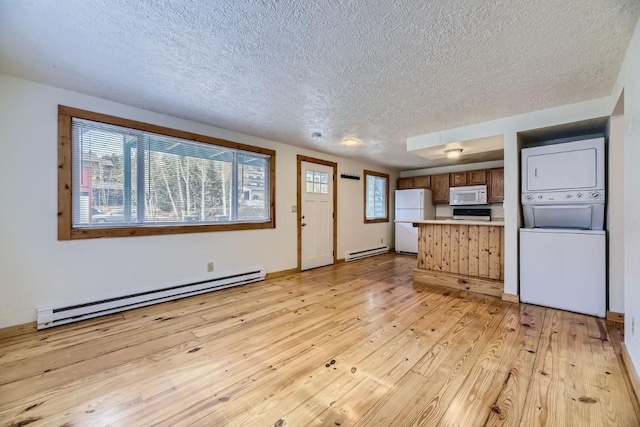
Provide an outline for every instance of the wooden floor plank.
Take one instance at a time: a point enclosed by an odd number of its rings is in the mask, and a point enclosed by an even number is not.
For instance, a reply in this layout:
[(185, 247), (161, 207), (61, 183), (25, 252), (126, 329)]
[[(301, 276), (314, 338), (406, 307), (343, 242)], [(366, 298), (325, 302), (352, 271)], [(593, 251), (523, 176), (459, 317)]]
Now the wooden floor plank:
[[(331, 381), (327, 382), (327, 361), (332, 359), (335, 363), (329, 366), (331, 374), (328, 378), (335, 379), (347, 365), (351, 366), (379, 345), (392, 336), (399, 334), (406, 327), (406, 323), (410, 318), (418, 319), (424, 316), (426, 312), (436, 309), (442, 310), (444, 294), (435, 291), (425, 294), (424, 298), (428, 298), (432, 302), (420, 301), (413, 301), (411, 306), (404, 307), (400, 305), (393, 308), (385, 308), (371, 311), (369, 315), (359, 316), (364, 322), (343, 333), (346, 350), (342, 353), (338, 352), (341, 347), (337, 340), (332, 338), (331, 349), (321, 360), (307, 358), (307, 370), (302, 369), (298, 374), (283, 378), (276, 378), (269, 384), (254, 384), (251, 390), (240, 392), (233, 403), (229, 403), (225, 408), (215, 409), (225, 413), (224, 419), (239, 417), (245, 419), (254, 412), (259, 413), (260, 419), (270, 416), (266, 410), (275, 406), (277, 417), (274, 422), (282, 415), (282, 407), (291, 407), (301, 403), (298, 399), (302, 396), (316, 393), (307, 390), (317, 388), (318, 383), (327, 386)], [(323, 346), (316, 344), (312, 355), (316, 356), (325, 350)], [(265, 395), (265, 390), (272, 390), (268, 394), (270, 402), (262, 405)], [(279, 399), (287, 400), (286, 405), (273, 403)], [(363, 346), (362, 339), (368, 335), (370, 340)], [(402, 312), (403, 316), (396, 318), (395, 311)], [(188, 424), (189, 420), (183, 418), (180, 423)], [(298, 379), (303, 382), (291, 387)], [(251, 407), (252, 411), (247, 411), (245, 407)], [(357, 346), (353, 346), (353, 342), (359, 342)], [(238, 421), (238, 426), (246, 423)], [(282, 390), (283, 385), (288, 387)]]
[(434, 364), (429, 360), (427, 372), (417, 363), (416, 370), (429, 379), (429, 386), (423, 388), (423, 401), (422, 408), (418, 408), (412, 415), (414, 419), (410, 425), (417, 426), (428, 426), (435, 425), (442, 417), (459, 390), (470, 371), (475, 361), (483, 348), (487, 338), (491, 336), (496, 328), (504, 317), (506, 307), (502, 304), (493, 302), (487, 306), (486, 311), (482, 312), (480, 318), (475, 322), (470, 324), (466, 331), (458, 337), (452, 337), (451, 341), (454, 345), (447, 353), (446, 360), (436, 369)]
[[(616, 409), (612, 409), (612, 400), (605, 395), (608, 391), (599, 389), (596, 370), (597, 364), (592, 353), (591, 340), (587, 325), (589, 317), (548, 308), (538, 349), (530, 387), (520, 426), (539, 425), (554, 425), (558, 424), (574, 426), (621, 425), (610, 419), (623, 417), (627, 420), (632, 420), (631, 425), (638, 425), (634, 415), (629, 413), (632, 407), (624, 402), (615, 402)], [(609, 414), (622, 411), (620, 415), (615, 417)]]
[[(513, 306), (508, 309), (500, 325), (489, 339), (468, 376), (439, 423), (443, 426), (464, 425), (473, 426), (492, 425), (519, 425), (521, 410), (535, 356), (534, 351), (530, 349), (537, 344), (541, 330), (544, 308), (526, 306), (522, 312), (519, 306)], [(493, 384), (501, 384), (503, 387), (492, 387)]]
[[(638, 407), (619, 358), (623, 329), (608, 321), (541, 307), (508, 304), (497, 298), (435, 286), (414, 286), (412, 279), (416, 258), (390, 254), (271, 279), (266, 281), (0, 340), (0, 425), (127, 425), (136, 426), (223, 425), (236, 426), (355, 425), (456, 425), (460, 426), (503, 425), (638, 425)], [(468, 268), (468, 255), (449, 247), (448, 254), (457, 257), (458, 269)], [(446, 264), (447, 249), (440, 246), (440, 263)], [(457, 240), (470, 238), (462, 230)]]
[(575, 424), (595, 426), (603, 426), (607, 420), (603, 417), (603, 413), (607, 413), (609, 408), (606, 402), (602, 402), (596, 379), (595, 365), (591, 351), (589, 332), (586, 325), (587, 321), (584, 316), (568, 312), (562, 312), (563, 325), (567, 328), (568, 334), (561, 334), (566, 340), (566, 347), (570, 350), (560, 352), (563, 358), (561, 365), (560, 376), (566, 391), (565, 396), (566, 405), (569, 409), (566, 413), (571, 414)]
[[(519, 307), (519, 315), (515, 327), (517, 335), (514, 342), (506, 341), (507, 350), (499, 361), (493, 360), (494, 366), (485, 366), (495, 372), (494, 383), (502, 384), (500, 389), (497, 396), (492, 402), (490, 397), (484, 401), (484, 412), (478, 417), (485, 420), (485, 425), (492, 426), (518, 426), (521, 419), (534, 365), (536, 353), (544, 319), (547, 311), (541, 307), (524, 305)], [(494, 393), (486, 393), (487, 398)], [(513, 332), (509, 331), (513, 337)]]
[[(364, 315), (373, 316), (384, 316), (387, 322), (393, 320), (392, 313), (396, 310), (403, 312), (411, 312), (411, 306), (418, 303), (408, 299), (400, 293), (396, 296), (390, 296), (393, 292), (388, 280), (379, 282), (380, 290), (372, 289), (368, 296), (387, 295), (386, 302), (401, 301), (388, 309), (384, 306), (374, 306), (367, 310), (359, 312), (363, 319), (359, 319), (345, 310), (337, 310), (333, 303), (314, 306), (313, 310), (307, 309), (289, 312), (288, 316), (298, 315), (299, 324), (291, 328), (290, 322), (281, 322), (285, 326), (280, 328), (261, 319), (258, 323), (259, 331), (246, 330), (249, 335), (258, 337), (248, 343), (254, 348), (252, 354), (245, 353), (247, 341), (242, 333), (230, 333), (228, 328), (223, 336), (207, 335), (208, 339), (216, 340), (217, 346), (212, 348), (205, 342), (198, 343), (199, 355), (204, 356), (209, 355), (221, 346), (225, 349), (225, 355), (228, 360), (218, 368), (215, 364), (208, 363), (206, 367), (199, 367), (201, 375), (196, 378), (186, 377), (180, 382), (172, 384), (172, 388), (178, 391), (185, 387), (202, 390), (209, 390), (209, 380), (208, 375), (216, 379), (217, 392), (192, 393), (182, 401), (183, 405), (205, 408), (200, 411), (192, 408), (186, 413), (179, 408), (165, 406), (163, 393), (150, 393), (143, 402), (145, 408), (153, 409), (154, 418), (163, 413), (167, 420), (178, 420), (186, 422), (193, 417), (200, 418), (213, 406), (220, 406), (217, 400), (218, 393), (226, 397), (238, 395), (247, 385), (246, 378), (250, 377), (252, 372), (258, 372), (252, 381), (257, 381), (276, 372), (284, 366), (290, 367), (290, 361), (306, 351), (311, 352), (313, 345), (321, 349), (323, 340), (329, 340), (335, 330), (348, 329), (347, 319), (353, 323), (366, 320)], [(180, 368), (193, 357), (185, 351), (175, 356), (157, 356), (153, 359), (161, 362), (167, 357)], [(316, 316), (316, 320), (311, 327), (303, 320), (315, 311), (323, 313), (322, 317)], [(133, 407), (128, 409), (133, 413), (134, 420), (139, 415), (137, 408)], [(249, 321), (238, 326), (250, 329)], [(327, 295), (328, 300), (334, 299), (336, 294)], [(350, 345), (349, 337), (340, 337)], [(320, 362), (313, 360), (313, 367), (317, 366)], [(158, 390), (162, 387), (151, 387)], [(249, 383), (253, 387), (257, 383)]]
[[(341, 388), (343, 384), (354, 383), (355, 387), (343, 390), (329, 387), (323, 388), (314, 394), (301, 405), (281, 419), (292, 425), (304, 425), (321, 424), (330, 419), (335, 423), (344, 423), (356, 413), (362, 415), (374, 404), (377, 399), (410, 370), (413, 365), (467, 312), (477, 307), (480, 301), (475, 297), (469, 294), (467, 299), (452, 298), (448, 303), (442, 303), (414, 323), (409, 325), (392, 339), (378, 346), (362, 359), (362, 355), (353, 354), (338, 358), (338, 364), (345, 369), (344, 377), (340, 378), (336, 382)], [(356, 406), (351, 398), (342, 394), (348, 391), (348, 395), (356, 395), (360, 389), (367, 389), (377, 383), (375, 392), (367, 392), (367, 399), (361, 399)], [(373, 378), (375, 382), (365, 381)], [(268, 422), (273, 419), (267, 417)], [(428, 325), (425, 319), (429, 319)]]
[(592, 317), (582, 317), (582, 320), (586, 325), (591, 354), (587, 359), (593, 363), (593, 372), (595, 379), (595, 390), (598, 395), (599, 404), (605, 425), (629, 425), (640, 424), (636, 411), (633, 405), (633, 396), (630, 396), (624, 381), (625, 372), (620, 369), (611, 337), (608, 332), (605, 320)]
[[(401, 425), (435, 425), (447, 405), (447, 400), (452, 399), (461, 382), (466, 376), (465, 370), (470, 369), (469, 364), (472, 362), (484, 335), (492, 332), (502, 317), (503, 305), (494, 300), (479, 307), (475, 310), (464, 315), (414, 366), (380, 401), (357, 422), (358, 426), (377, 425), (390, 425), (395, 422)], [(414, 393), (421, 398), (417, 399), (411, 397)]]
[[(640, 405), (627, 370), (627, 368), (621, 354), (622, 348), (622, 344), (624, 341), (624, 324), (616, 322), (605, 322), (609, 339), (616, 357), (617, 365), (624, 380), (628, 395), (634, 408), (634, 412), (640, 421)], [(620, 387), (619, 380), (619, 376), (614, 380)]]

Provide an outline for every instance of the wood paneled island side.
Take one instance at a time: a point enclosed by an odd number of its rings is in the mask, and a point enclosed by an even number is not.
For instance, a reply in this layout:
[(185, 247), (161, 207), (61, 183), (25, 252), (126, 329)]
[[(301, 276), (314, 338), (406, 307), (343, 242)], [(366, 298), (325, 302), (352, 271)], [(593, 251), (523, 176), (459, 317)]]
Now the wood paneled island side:
[(503, 293), (504, 283), (504, 222), (489, 222), (435, 221), (414, 221), (418, 228), (418, 266), (414, 271), (413, 278), (415, 283), (428, 283), (501, 297)]

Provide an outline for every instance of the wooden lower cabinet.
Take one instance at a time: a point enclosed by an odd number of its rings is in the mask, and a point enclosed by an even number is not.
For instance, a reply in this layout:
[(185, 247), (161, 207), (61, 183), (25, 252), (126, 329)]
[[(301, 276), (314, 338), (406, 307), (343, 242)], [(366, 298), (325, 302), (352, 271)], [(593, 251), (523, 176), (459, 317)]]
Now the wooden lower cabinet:
[[(504, 240), (504, 226), (485, 225), (429, 224), (419, 224), (418, 259), (418, 267), (414, 274), (414, 280), (464, 289), (497, 296), (501, 296), (503, 291), (504, 271), (504, 260), (503, 256)], [(439, 276), (439, 282), (434, 281), (434, 276)], [(451, 286), (455, 282), (459, 286)], [(420, 272), (426, 273), (420, 276)]]

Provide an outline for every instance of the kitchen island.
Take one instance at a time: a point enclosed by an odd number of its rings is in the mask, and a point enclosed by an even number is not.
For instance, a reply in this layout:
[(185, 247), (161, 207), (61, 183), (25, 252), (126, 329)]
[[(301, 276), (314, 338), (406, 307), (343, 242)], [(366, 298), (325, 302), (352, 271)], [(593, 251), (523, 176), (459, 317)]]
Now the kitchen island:
[(412, 223), (418, 227), (418, 264), (413, 275), (414, 283), (428, 283), (485, 294), (502, 297), (504, 285), (504, 222), (498, 221), (434, 220), (423, 220), (419, 221), (402, 221)]

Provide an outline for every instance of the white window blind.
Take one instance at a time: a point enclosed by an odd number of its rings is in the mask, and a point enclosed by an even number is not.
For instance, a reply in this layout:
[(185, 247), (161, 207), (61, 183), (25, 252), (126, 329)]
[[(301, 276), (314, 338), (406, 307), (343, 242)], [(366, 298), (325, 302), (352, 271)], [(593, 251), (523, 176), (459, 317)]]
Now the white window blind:
[(373, 175), (366, 174), (366, 195), (365, 199), (366, 201), (366, 220), (384, 219), (387, 218), (387, 178)]
[(81, 119), (72, 118), (72, 160), (73, 206), (72, 221), (74, 227), (136, 226), (151, 225), (256, 222), (270, 221), (269, 155), (239, 150)]

